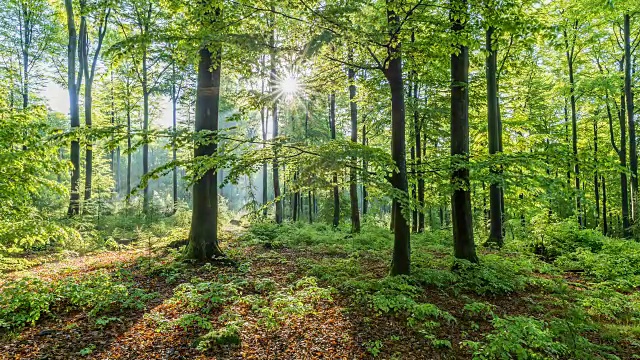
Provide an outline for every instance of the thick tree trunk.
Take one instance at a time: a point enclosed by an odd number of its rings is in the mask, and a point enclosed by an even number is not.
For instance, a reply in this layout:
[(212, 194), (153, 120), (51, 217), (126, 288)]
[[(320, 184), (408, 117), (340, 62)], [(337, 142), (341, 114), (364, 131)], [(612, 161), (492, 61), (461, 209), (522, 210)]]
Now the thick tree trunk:
[(631, 41), (630, 40), (630, 16), (628, 13), (624, 15), (624, 48), (625, 68), (624, 85), (625, 91), (627, 117), (629, 129), (629, 158), (631, 174), (631, 218), (634, 223), (637, 220), (638, 204), (638, 166), (637, 153), (636, 136), (634, 114), (634, 97), (632, 85)]
[[(468, 113), (469, 99), (468, 88), (469, 66), (469, 52), (467, 46), (458, 44), (456, 52), (451, 55), (451, 154), (455, 159), (456, 165), (452, 173), (452, 182), (455, 186), (452, 198), (452, 212), (454, 251), (454, 257), (478, 263), (473, 234), (469, 170), (467, 166), (469, 153), (469, 124)], [(463, 33), (467, 19), (467, 0), (452, 0), (452, 9), (450, 17), (453, 32), (459, 34)]]
[[(497, 50), (493, 49), (493, 37), (495, 30), (491, 25), (486, 32), (486, 43), (487, 53), (486, 64), (487, 92), (488, 126), (489, 154), (494, 155), (500, 152), (500, 135), (498, 113), (497, 57)], [(504, 242), (502, 224), (502, 213), (500, 183), (496, 180), (490, 184), (489, 207), (490, 205), (490, 234), (487, 242), (501, 247)], [(500, 175), (500, 170), (497, 165), (493, 165), (490, 170), (495, 179)]]
[[(406, 167), (405, 110), (403, 75), (401, 48), (401, 43), (396, 37), (397, 30), (401, 25), (399, 16), (395, 11), (396, 4), (394, 0), (387, 0), (387, 15), (389, 30), (392, 40), (392, 45), (388, 48), (389, 54), (388, 68), (384, 72), (390, 87), (391, 97), (391, 117), (392, 123), (391, 128), (392, 132), (391, 136), (392, 158), (398, 171), (394, 171), (391, 177), (391, 183), (396, 193), (402, 196), (408, 196), (408, 184)], [(405, 208), (406, 202), (393, 200), (394, 214), (394, 244), (391, 275), (410, 274), (410, 229), (406, 216), (410, 210)]]
[[(357, 159), (353, 157), (352, 162), (352, 166), (350, 170), (350, 188), (351, 222), (351, 231), (354, 233), (359, 233), (361, 228), (358, 202), (356, 169), (357, 163)], [(358, 142), (357, 135), (358, 135), (357, 118), (358, 114), (357, 107), (355, 100), (356, 95), (355, 72), (351, 67), (348, 71), (348, 76), (350, 84), (349, 88), (350, 100), (351, 132), (351, 140), (354, 144)]]
[[(193, 183), (193, 204), (192, 221), (187, 250), (187, 258), (203, 261), (208, 261), (215, 257), (224, 256), (218, 245), (217, 230), (218, 202), (218, 185), (216, 169), (209, 169), (203, 176)], [(218, 131), (219, 102), (220, 98), (221, 54), (220, 48), (216, 49), (215, 60), (209, 48), (205, 47), (199, 51), (199, 57), (196, 109), (195, 132), (205, 130), (214, 132)], [(203, 145), (196, 145), (194, 152), (194, 158), (215, 156), (217, 149), (217, 143)]]
[[(77, 35), (73, 10), (72, 0), (65, 0), (65, 7), (67, 19), (68, 31), (68, 74), (67, 78), (68, 82), (68, 89), (70, 101), (70, 124), (72, 132), (80, 127), (79, 113), (78, 96), (75, 74), (76, 68)], [(70, 193), (70, 202), (67, 215), (72, 216), (79, 214), (80, 202), (79, 186), (80, 168), (80, 147), (78, 138), (74, 138), (71, 142), (70, 157), (73, 167), (71, 176)]]

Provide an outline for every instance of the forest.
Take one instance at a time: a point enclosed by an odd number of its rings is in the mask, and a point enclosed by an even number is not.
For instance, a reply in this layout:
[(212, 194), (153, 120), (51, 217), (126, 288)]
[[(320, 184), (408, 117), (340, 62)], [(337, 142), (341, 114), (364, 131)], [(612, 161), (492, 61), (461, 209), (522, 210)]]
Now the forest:
[(0, 359), (640, 359), (640, 205), (635, 101), (640, 82), (640, 0), (0, 0), (0, 139)]

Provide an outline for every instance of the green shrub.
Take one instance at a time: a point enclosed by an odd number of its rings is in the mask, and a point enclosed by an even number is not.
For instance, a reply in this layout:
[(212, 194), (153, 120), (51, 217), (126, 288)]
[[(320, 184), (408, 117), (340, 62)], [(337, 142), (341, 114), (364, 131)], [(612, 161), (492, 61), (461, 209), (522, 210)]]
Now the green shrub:
[(218, 329), (212, 330), (198, 339), (196, 347), (198, 351), (207, 351), (212, 349), (214, 345), (239, 345), (241, 341), (240, 334), (240, 325), (236, 322), (232, 322)]
[(63, 280), (56, 289), (56, 293), (59, 297), (64, 300), (71, 309), (79, 308), (88, 311), (89, 317), (95, 317), (96, 315), (109, 313), (123, 309), (143, 309), (147, 301), (157, 296), (155, 293), (146, 293), (143, 289), (134, 288), (132, 283), (122, 283), (114, 280), (112, 276), (105, 270), (100, 270), (83, 276), (79, 278), (70, 277)]
[(465, 261), (457, 261), (459, 281), (456, 285), (456, 289), (464, 291), (472, 291), (480, 295), (500, 295), (507, 294), (524, 290), (529, 281), (529, 274), (531, 270), (531, 265), (529, 262), (512, 259), (499, 255), (489, 254), (481, 258), (480, 264), (475, 264)]
[(174, 291), (174, 296), (168, 301), (171, 303), (176, 303), (181, 305), (190, 310), (208, 313), (217, 308), (219, 308), (224, 304), (232, 301), (238, 296), (239, 292), (237, 286), (233, 283), (225, 283), (201, 281), (198, 279), (193, 279), (191, 283), (184, 283), (179, 285)]
[(56, 295), (52, 289), (52, 285), (36, 278), (24, 278), (17, 281), (5, 284), (0, 295), (0, 327), (9, 329), (22, 327), (26, 325), (32, 325), (41, 318), (41, 316), (50, 312), (50, 308), (53, 302), (57, 299)]
[(528, 317), (518, 316), (513, 317), (497, 318), (493, 320), (494, 331), (486, 335), (483, 342), (478, 342), (466, 341), (464, 344), (472, 350), (474, 359), (537, 359), (558, 358), (567, 353), (567, 346), (554, 340), (554, 336), (545, 322)]

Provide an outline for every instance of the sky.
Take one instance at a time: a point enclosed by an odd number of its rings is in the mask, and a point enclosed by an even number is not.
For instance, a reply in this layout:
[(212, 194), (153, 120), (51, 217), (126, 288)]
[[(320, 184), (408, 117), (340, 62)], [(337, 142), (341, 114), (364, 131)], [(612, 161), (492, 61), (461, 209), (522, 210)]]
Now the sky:
[[(69, 114), (69, 101), (68, 90), (57, 84), (49, 80), (41, 91), (41, 96), (45, 98), (50, 108), (57, 112), (65, 114)], [(152, 123), (162, 127), (172, 127), (172, 115), (171, 102), (169, 98), (163, 98), (161, 101), (161, 107), (162, 107), (160, 116), (156, 119), (152, 119)]]

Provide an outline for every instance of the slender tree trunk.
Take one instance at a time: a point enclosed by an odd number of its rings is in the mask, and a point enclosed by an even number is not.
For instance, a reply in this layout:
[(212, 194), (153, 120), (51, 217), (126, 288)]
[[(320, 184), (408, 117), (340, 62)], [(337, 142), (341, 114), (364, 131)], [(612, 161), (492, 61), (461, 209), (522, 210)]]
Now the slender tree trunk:
[[(456, 185), (452, 197), (452, 212), (454, 251), (454, 257), (478, 263), (473, 235), (470, 186), (468, 163), (469, 149), (469, 126), (468, 113), (469, 99), (468, 88), (469, 66), (469, 51), (467, 46), (458, 43), (456, 52), (451, 55), (451, 74), (452, 78), (451, 89), (451, 155), (456, 158), (457, 165), (452, 173), (452, 183)], [(468, 7), (467, 0), (452, 0), (451, 21), (452, 31), (457, 34), (463, 34), (466, 25)]]
[(609, 234), (608, 224), (607, 217), (607, 197), (606, 188), (605, 177), (603, 176), (601, 177), (602, 189), (602, 200), (603, 230), (603, 234), (606, 236), (610, 235)]
[[(143, 150), (142, 158), (143, 166), (143, 176), (147, 174), (149, 169), (149, 151), (148, 140), (149, 118), (149, 96), (150, 94), (148, 86), (148, 72), (147, 65), (148, 61), (146, 49), (144, 48), (142, 58), (142, 81), (143, 103)], [(143, 193), (143, 212), (146, 214), (149, 210), (149, 203), (150, 197), (148, 184), (144, 186)]]
[[(292, 218), (293, 222), (297, 222), (298, 221), (298, 217), (299, 207), (298, 209), (299, 204), (298, 199), (299, 201), (298, 192), (293, 193), (292, 204)], [(294, 174), (293, 182), (294, 186), (296, 186), (297, 180), (297, 174), (298, 176), (297, 170)]]
[[(366, 158), (363, 158), (362, 163), (363, 170), (362, 189), (362, 210), (363, 218), (368, 212), (368, 201), (369, 203), (367, 188), (366, 184), (368, 171), (368, 164)], [(362, 145), (365, 146), (367, 145), (366, 129), (366, 125), (363, 123), (362, 134)]]
[(424, 175), (421, 168), (422, 162), (423, 145), (422, 142), (422, 124), (419, 118), (419, 113), (417, 105), (418, 100), (418, 86), (415, 82), (413, 90), (413, 98), (416, 103), (414, 107), (414, 119), (416, 150), (416, 163), (419, 171), (417, 172), (418, 184), (417, 192), (418, 204), (417, 202), (418, 210), (418, 225), (417, 232), (423, 232), (425, 227), (424, 200), (424, 190), (425, 186), (424, 181)]
[(313, 222), (313, 205), (312, 192), (310, 191), (308, 191), (308, 212), (309, 224), (312, 224)]
[[(387, 16), (392, 46), (388, 47), (389, 55), (388, 67), (385, 71), (385, 75), (390, 87), (391, 97), (391, 108), (392, 132), (391, 136), (392, 158), (398, 171), (392, 172), (391, 183), (395, 191), (402, 196), (408, 196), (408, 184), (406, 167), (405, 108), (401, 44), (395, 35), (401, 25), (399, 15), (395, 12), (396, 0), (387, 0)], [(406, 215), (409, 209), (405, 209), (404, 201), (393, 200), (394, 214), (394, 245), (391, 275), (410, 274), (410, 229)]]
[[(627, 174), (625, 170), (621, 171), (621, 199), (622, 207), (621, 205), (622, 219), (623, 235), (626, 239), (631, 236), (630, 227), (629, 207), (628, 188), (628, 183)], [(621, 95), (620, 105), (618, 114), (620, 126), (620, 151), (619, 156), (621, 169), (627, 169), (627, 164), (626, 157), (627, 153), (626, 138), (626, 113), (624, 104), (625, 104), (626, 97), (623, 91)], [(624, 67), (624, 59), (620, 63), (620, 71), (623, 71)]]
[[(334, 212), (333, 215), (333, 226), (336, 227), (339, 225), (340, 219), (340, 197), (338, 183), (338, 176), (335, 172), (332, 179), (333, 187)], [(336, 109), (335, 94), (333, 91), (330, 95), (330, 125), (331, 139), (334, 140), (336, 139)]]
[[(279, 170), (279, 165), (277, 147), (274, 147), (273, 172), (273, 180), (275, 204), (275, 219), (277, 224), (281, 224), (283, 220), (283, 204), (280, 191)], [(275, 94), (276, 86), (276, 61), (275, 38), (275, 28), (271, 33), (270, 39), (271, 53), (270, 63), (271, 67), (270, 82), (272, 93)], [(273, 139), (278, 138), (278, 100), (276, 97), (273, 101), (272, 115), (273, 117)], [(272, 11), (275, 9), (272, 5)]]
[[(356, 169), (357, 161), (356, 157), (352, 157), (352, 166), (350, 170), (350, 188), (351, 222), (351, 231), (354, 233), (359, 233), (361, 228), (358, 202)], [(350, 102), (351, 130), (351, 141), (357, 145), (358, 140), (357, 137), (358, 133), (357, 120), (358, 113), (357, 105), (355, 101), (356, 94), (355, 75), (355, 70), (350, 67), (348, 71)]]
[[(493, 38), (495, 30), (491, 25), (486, 32), (486, 46), (487, 50), (486, 67), (487, 87), (489, 154), (494, 155), (500, 152), (500, 137), (498, 114), (498, 97), (497, 74), (497, 50), (493, 49)], [(487, 242), (501, 247), (504, 243), (502, 224), (502, 209), (501, 204), (500, 183), (496, 180), (490, 183), (490, 193), (489, 197), (490, 209), (490, 234)], [(491, 172), (495, 179), (500, 175), (500, 168), (496, 165), (492, 165)]]
[[(131, 123), (131, 115), (130, 104), (127, 104), (127, 177), (126, 181), (127, 185), (127, 195), (132, 194), (131, 193), (132, 167), (132, 145), (131, 130), (132, 132)], [(127, 196), (127, 206), (129, 201)]]
[[(216, 169), (209, 169), (203, 176), (193, 183), (193, 204), (192, 221), (187, 250), (187, 258), (203, 261), (208, 261), (215, 257), (224, 256), (218, 245), (217, 230), (218, 202), (218, 185)], [(215, 56), (206, 46), (199, 51), (199, 56), (196, 110), (195, 131), (201, 131), (205, 130), (214, 132), (218, 131), (221, 66), (221, 49), (217, 47)], [(215, 156), (217, 150), (217, 143), (203, 145), (196, 145), (194, 152), (194, 158)]]
[(600, 195), (599, 188), (600, 190), (599, 179), (600, 177), (598, 169), (598, 125), (595, 117), (593, 122), (594, 136), (594, 162), (595, 166), (594, 177), (594, 185), (595, 207), (595, 228), (598, 228), (600, 224)]
[(629, 156), (631, 175), (631, 218), (634, 223), (637, 219), (638, 195), (638, 164), (634, 112), (634, 97), (632, 85), (632, 71), (631, 52), (630, 29), (630, 15), (628, 13), (624, 15), (624, 32), (625, 66), (624, 70), (625, 72), (624, 81), (626, 104), (626, 108), (629, 130)]
[[(579, 167), (577, 141), (577, 115), (575, 89), (574, 71), (575, 47), (575, 40), (569, 42), (569, 38), (566, 29), (565, 29), (564, 33), (567, 63), (568, 65), (570, 92), (571, 117), (572, 123), (572, 136), (573, 156), (575, 180), (577, 221), (580, 227), (584, 227), (581, 205), (580, 172)], [(574, 31), (577, 31), (578, 25), (578, 19), (574, 23)]]
[[(68, 47), (67, 51), (68, 59), (68, 88), (70, 103), (70, 123), (72, 131), (78, 130), (80, 124), (79, 115), (78, 94), (75, 74), (76, 70), (76, 58), (77, 44), (78, 40), (75, 25), (72, 0), (65, 0), (65, 7), (67, 19), (68, 33)], [(79, 214), (80, 204), (79, 184), (80, 170), (80, 147), (78, 138), (74, 138), (71, 142), (70, 157), (73, 167), (71, 176), (70, 193), (70, 202), (67, 215), (72, 216)]]
[[(418, 209), (412, 209), (411, 214), (412, 215), (411, 220), (411, 231), (416, 234), (418, 230)], [(411, 171), (416, 177), (416, 168), (415, 164), (416, 158), (416, 151), (415, 146), (412, 146), (410, 150), (411, 166)], [(412, 202), (417, 205), (417, 186), (416, 182), (412, 182), (411, 187), (411, 194)], [(415, 138), (415, 134), (413, 134)]]

